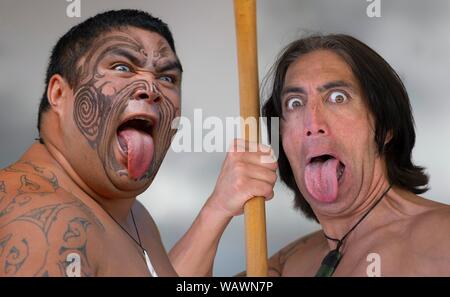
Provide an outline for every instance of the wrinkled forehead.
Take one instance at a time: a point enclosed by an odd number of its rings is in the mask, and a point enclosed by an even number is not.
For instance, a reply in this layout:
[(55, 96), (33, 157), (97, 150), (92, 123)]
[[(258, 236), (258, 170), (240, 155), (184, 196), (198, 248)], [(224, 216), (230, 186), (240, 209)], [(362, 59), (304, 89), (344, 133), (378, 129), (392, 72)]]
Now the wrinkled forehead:
[(152, 57), (154, 56), (159, 57), (170, 57), (175, 58), (176, 56), (165, 38), (160, 35), (160, 34), (139, 28), (133, 27), (123, 27), (125, 28), (115, 29), (107, 33), (97, 37), (88, 53), (93, 54), (98, 53), (110, 48), (120, 48), (131, 49)]
[(125, 28), (115, 29), (96, 38), (84, 56), (80, 58), (77, 64), (78, 70), (82, 70), (80, 73), (80, 81), (84, 79), (88, 74), (94, 71), (102, 60), (112, 55), (124, 55), (138, 59), (144, 62), (150, 62), (155, 65), (157, 62), (162, 63), (166, 61), (178, 62), (178, 58), (171, 48), (166, 39), (157, 33), (142, 29), (133, 27), (123, 27)]
[(313, 96), (316, 94), (322, 96), (332, 90), (343, 90), (349, 94), (354, 100), (354, 102), (361, 102), (364, 110), (369, 117), (373, 118), (373, 110), (368, 99), (366, 91), (362, 85), (360, 80), (355, 74), (350, 64), (340, 55), (330, 50), (317, 50), (298, 57), (288, 68), (286, 72), (284, 83), (281, 89), (280, 96), (281, 100), (285, 99), (292, 93), (308, 96)]
[(288, 68), (286, 72), (284, 85), (308, 85), (308, 84), (320, 86), (332, 81), (345, 81), (359, 88), (359, 81), (355, 76), (349, 64), (341, 56), (334, 52), (329, 50), (318, 50), (302, 55), (295, 60)]

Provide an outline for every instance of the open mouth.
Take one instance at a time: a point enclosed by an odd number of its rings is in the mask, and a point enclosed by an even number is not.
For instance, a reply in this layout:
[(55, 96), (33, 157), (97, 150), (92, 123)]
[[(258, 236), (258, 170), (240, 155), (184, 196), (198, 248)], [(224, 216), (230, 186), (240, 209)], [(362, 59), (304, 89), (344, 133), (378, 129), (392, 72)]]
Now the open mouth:
[(120, 125), (117, 130), (117, 137), (120, 150), (123, 156), (123, 165), (127, 168), (129, 177), (135, 180), (138, 180), (145, 176), (153, 159), (154, 147), (153, 136), (153, 122), (150, 118), (142, 117), (134, 117), (127, 120)]
[(343, 176), (345, 169), (345, 165), (339, 160), (333, 156), (328, 154), (323, 154), (325, 155), (321, 155), (314, 157), (312, 157), (309, 162), (309, 164), (319, 162), (317, 163), (322, 163), (322, 164), (330, 160), (337, 160), (338, 162), (336, 169), (336, 176), (338, 181), (340, 182)]
[(331, 203), (337, 199), (339, 188), (343, 181), (345, 173), (345, 164), (338, 159), (337, 157), (330, 154), (322, 154), (310, 158), (305, 167), (304, 175), (306, 187), (311, 196), (320, 202)]
[(153, 125), (152, 121), (148, 119), (138, 118), (133, 118), (131, 119), (126, 121), (119, 126), (117, 130), (118, 139), (120, 147), (125, 154), (128, 154), (128, 144), (125, 137), (121, 137), (122, 131), (131, 130), (139, 131), (150, 136), (151, 138), (153, 131)]

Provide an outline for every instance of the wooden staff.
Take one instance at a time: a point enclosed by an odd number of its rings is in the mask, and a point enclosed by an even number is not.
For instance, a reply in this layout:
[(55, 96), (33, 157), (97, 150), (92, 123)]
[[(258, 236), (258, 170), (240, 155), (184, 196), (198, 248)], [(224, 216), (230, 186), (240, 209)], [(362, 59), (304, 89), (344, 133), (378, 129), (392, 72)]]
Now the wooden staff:
[[(249, 140), (250, 135), (256, 135), (259, 140), (259, 118), (260, 114), (259, 97), (258, 63), (257, 54), (256, 10), (256, 0), (234, 0), (237, 40), (238, 65), (239, 75), (240, 105), (240, 112), (242, 118), (255, 117), (257, 122), (256, 131), (250, 131), (250, 125), (246, 125), (243, 132), (246, 140)], [(246, 203), (244, 207), (246, 236), (246, 242), (247, 276), (267, 276), (267, 247), (266, 234), (265, 211), (265, 202), (264, 197), (254, 197)]]

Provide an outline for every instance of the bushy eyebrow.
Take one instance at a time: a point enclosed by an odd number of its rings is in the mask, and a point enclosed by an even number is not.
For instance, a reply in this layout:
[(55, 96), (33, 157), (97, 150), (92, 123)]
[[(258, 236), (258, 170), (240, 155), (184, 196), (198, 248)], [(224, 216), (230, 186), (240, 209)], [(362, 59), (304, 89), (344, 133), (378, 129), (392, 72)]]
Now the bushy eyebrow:
[(108, 52), (106, 53), (109, 54), (110, 54), (123, 57), (127, 59), (137, 66), (142, 67), (144, 67), (146, 63), (146, 58), (141, 57), (135, 53), (132, 52), (123, 48), (114, 48)]
[(338, 87), (348, 88), (352, 90), (354, 89), (353, 85), (351, 83), (341, 80), (335, 80), (337, 81), (332, 81), (325, 84), (317, 88), (317, 89), (319, 92), (323, 92), (334, 88), (340, 88)]
[[(140, 67), (145, 67), (147, 59), (147, 57), (142, 57), (138, 55), (139, 54), (122, 48), (113, 48), (106, 54), (110, 54), (123, 57), (127, 59), (137, 66)], [(171, 61), (165, 63), (161, 63), (161, 65), (156, 65), (155, 67), (155, 71), (159, 72), (159, 73), (172, 70), (178, 70), (181, 74), (183, 71), (182, 66), (180, 62), (179, 62), (178, 59)]]
[[(317, 91), (322, 92), (335, 88), (341, 87), (346, 88), (350, 88), (348, 89), (354, 90), (354, 88), (352, 84), (348, 82), (341, 80), (337, 80), (335, 81), (327, 82), (327, 83), (321, 86), (317, 87)], [(301, 94), (305, 95), (307, 94), (306, 90), (302, 87), (294, 86), (288, 86), (282, 89), (281, 95), (283, 98), (286, 94), (293, 93)]]
[(166, 63), (162, 63), (161, 65), (157, 65), (155, 66), (155, 70), (159, 73), (165, 72), (167, 71), (176, 70), (182, 73), (183, 71), (181, 64), (178, 60), (174, 60)]
[(306, 95), (306, 92), (304, 88), (302, 87), (288, 87), (290, 86), (283, 88), (281, 95), (283, 98), (286, 94), (293, 93), (297, 93)]

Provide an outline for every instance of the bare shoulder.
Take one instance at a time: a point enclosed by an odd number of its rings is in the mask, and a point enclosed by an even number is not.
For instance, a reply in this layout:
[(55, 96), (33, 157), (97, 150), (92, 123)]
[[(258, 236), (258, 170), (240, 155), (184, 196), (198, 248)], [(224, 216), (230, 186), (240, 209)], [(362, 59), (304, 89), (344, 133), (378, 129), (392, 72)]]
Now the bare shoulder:
[(144, 235), (142, 238), (142, 242), (148, 253), (151, 259), (151, 261), (159, 276), (176, 276), (176, 273), (169, 259), (168, 255), (161, 238), (160, 233), (156, 224), (154, 220), (151, 215), (147, 209), (141, 202), (137, 200), (133, 206), (133, 211), (136, 215), (136, 223), (137, 223), (139, 232)]
[(450, 275), (450, 207), (436, 202), (433, 207), (415, 216), (411, 217), (408, 227), (405, 233), (404, 249), (410, 250), (410, 254), (413, 259), (416, 266), (421, 275), (428, 275), (432, 276), (443, 275), (447, 276)]
[(65, 191), (59, 186), (57, 177), (50, 171), (30, 163), (20, 163), (0, 171), (0, 275), (7, 276), (59, 276), (78, 275), (87, 276), (96, 274), (96, 250), (101, 250), (102, 238), (104, 231), (104, 227), (97, 217), (84, 203)]
[(156, 236), (159, 240), (160, 238), (160, 234), (157, 226), (153, 218), (147, 209), (140, 201), (136, 200), (135, 204), (133, 206), (133, 212), (135, 213), (137, 222), (139, 226), (144, 226), (150, 236), (151, 235), (152, 237)]
[(435, 244), (439, 242), (440, 246), (444, 247), (448, 254), (450, 255), (450, 205), (440, 204), (440, 203), (435, 207), (414, 217), (411, 222), (410, 226), (412, 237), (414, 239), (428, 242), (431, 244)]
[(326, 241), (321, 230), (311, 233), (292, 242), (287, 245), (274, 254), (269, 260), (269, 275), (274, 276), (283, 276), (290, 265), (298, 266), (299, 263), (306, 263), (312, 254), (315, 253), (325, 245), (326, 245)]

